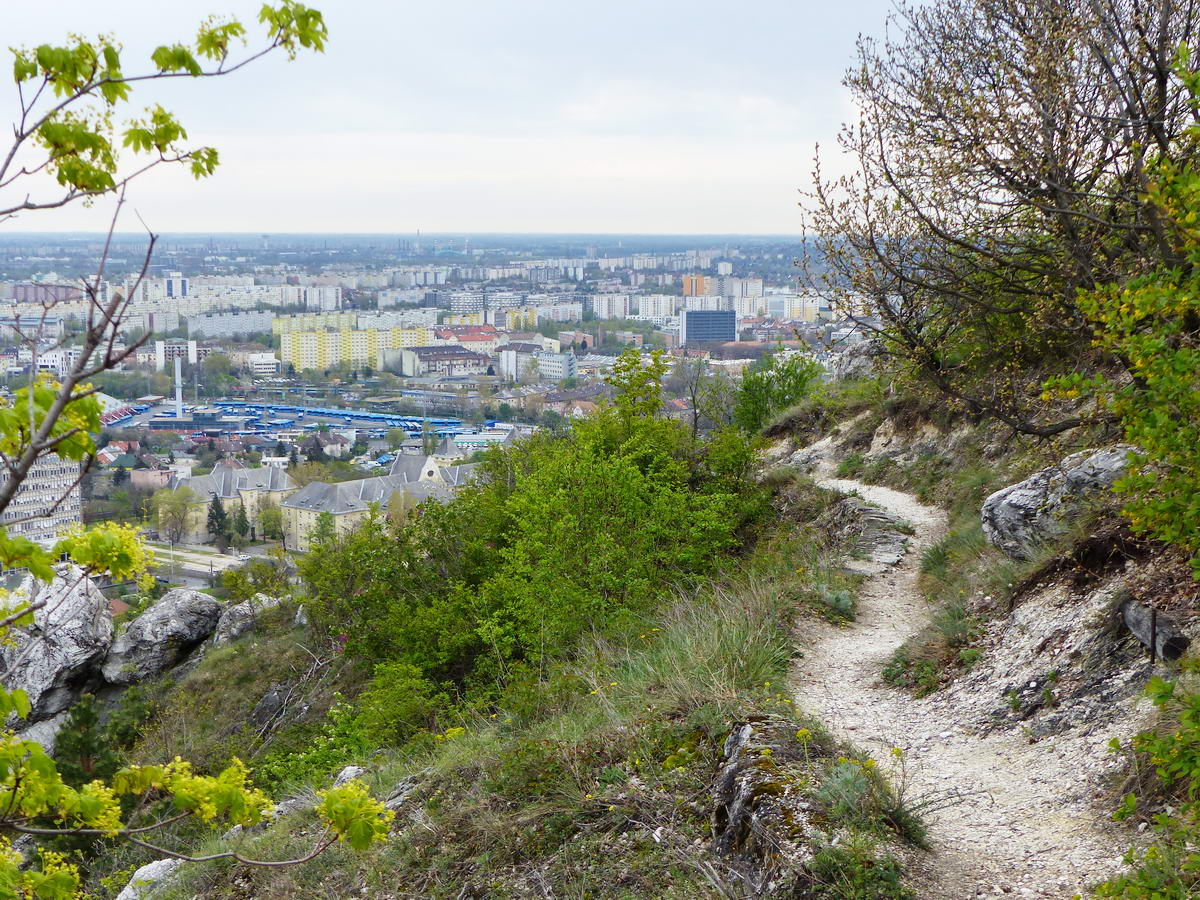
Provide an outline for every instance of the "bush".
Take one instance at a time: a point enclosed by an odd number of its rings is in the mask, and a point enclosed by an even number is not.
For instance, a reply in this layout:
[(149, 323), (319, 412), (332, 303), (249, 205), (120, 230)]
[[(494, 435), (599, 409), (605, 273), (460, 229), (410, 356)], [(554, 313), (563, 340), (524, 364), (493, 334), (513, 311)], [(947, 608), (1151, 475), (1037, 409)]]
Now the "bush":
[[(1171, 801), (1167, 811), (1153, 817), (1154, 842), (1148, 847), (1132, 847), (1123, 858), (1131, 870), (1100, 885), (1094, 892), (1097, 897), (1127, 900), (1184, 900), (1200, 893), (1200, 693), (1180, 688), (1178, 682), (1168, 682), (1156, 677), (1147, 685), (1147, 693), (1159, 709), (1172, 715), (1178, 723), (1178, 728), (1148, 730), (1135, 736), (1128, 751), (1115, 738), (1109, 745), (1114, 752), (1130, 752), (1136, 764), (1149, 763), (1158, 777), (1157, 789), (1167, 794)], [(1126, 795), (1113, 817), (1119, 820), (1130, 818), (1138, 812), (1139, 798), (1131, 793)]]
[(858, 452), (852, 452), (842, 459), (837, 466), (835, 474), (840, 478), (855, 478), (863, 471), (865, 463), (863, 455)]
[(890, 857), (879, 858), (870, 846), (864, 847), (860, 842), (850, 846), (829, 846), (818, 851), (809, 865), (811, 884), (810, 897), (825, 900), (915, 900), (916, 894), (901, 883), (902, 870), (897, 862)]
[(416, 666), (405, 662), (393, 661), (376, 665), (373, 680), (357, 700), (361, 727), (368, 737), (384, 744), (400, 745), (419, 730), (436, 727), (437, 715), (450, 707), (450, 696), (426, 680)]

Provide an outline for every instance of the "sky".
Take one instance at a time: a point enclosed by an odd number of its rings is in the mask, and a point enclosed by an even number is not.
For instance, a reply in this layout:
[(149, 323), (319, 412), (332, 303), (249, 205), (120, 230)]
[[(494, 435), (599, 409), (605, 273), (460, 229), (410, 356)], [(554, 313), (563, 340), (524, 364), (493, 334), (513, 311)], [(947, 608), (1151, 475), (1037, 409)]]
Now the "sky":
[[(881, 33), (889, 0), (746, 0), (739, 4), (701, 0), (460, 0), (454, 3), (380, 0), (313, 0), (324, 11), (330, 34), (326, 53), (289, 60), (281, 52), (223, 79), (181, 80), (136, 91), (133, 113), (157, 101), (180, 116), (193, 143), (218, 147), (223, 162), (213, 178), (198, 183), (182, 172), (154, 173), (132, 187), (120, 229), (139, 229), (134, 212), (155, 232), (499, 232), (797, 234), (802, 230), (799, 192), (810, 183), (814, 150), (820, 144), (825, 167), (837, 171), (836, 133), (854, 109), (841, 81), (860, 33)], [(5, 46), (61, 41), (66, 32), (114, 34), (124, 44), (127, 75), (158, 45), (190, 37), (199, 21), (213, 14), (237, 15), (253, 34), (259, 0), (47, 0), (9, 5), (5, 12)], [(29, 214), (3, 224), (11, 231), (94, 230), (105, 228), (113, 206), (103, 200), (93, 207)], [(7, 123), (18, 112), (15, 91), (0, 92)], [(31, 186), (38, 197), (55, 187), (41, 181)]]

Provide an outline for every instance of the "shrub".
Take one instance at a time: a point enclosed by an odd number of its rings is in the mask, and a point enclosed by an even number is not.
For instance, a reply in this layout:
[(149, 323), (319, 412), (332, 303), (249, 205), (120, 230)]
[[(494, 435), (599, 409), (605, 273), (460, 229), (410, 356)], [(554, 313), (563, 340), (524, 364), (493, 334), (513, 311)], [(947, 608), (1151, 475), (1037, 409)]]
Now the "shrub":
[(840, 478), (855, 478), (863, 471), (864, 465), (864, 458), (862, 454), (858, 452), (852, 452), (840, 461), (835, 472), (836, 476)]
[(879, 858), (871, 847), (858, 842), (849, 846), (831, 846), (823, 848), (816, 853), (808, 868), (811, 881), (811, 897), (823, 900), (915, 900), (916, 894), (901, 883), (901, 868), (893, 858), (887, 856)]
[[(1168, 682), (1156, 677), (1147, 685), (1147, 693), (1157, 708), (1173, 715), (1178, 722), (1178, 728), (1143, 731), (1134, 737), (1130, 749), (1135, 756), (1151, 763), (1159, 781), (1158, 789), (1171, 794), (1172, 802), (1167, 811), (1153, 817), (1154, 842), (1148, 847), (1132, 847), (1123, 858), (1131, 870), (1103, 883), (1094, 892), (1097, 897), (1127, 900), (1181, 900), (1197, 896), (1200, 889), (1200, 720), (1200, 692), (1180, 688), (1177, 682)], [(1126, 796), (1114, 815), (1115, 820), (1126, 819), (1138, 813), (1138, 797), (1131, 793)], [(1127, 752), (1118, 740), (1114, 738), (1109, 747), (1116, 752)]]
[(368, 737), (385, 744), (399, 745), (418, 731), (435, 726), (438, 713), (450, 706), (450, 697), (428, 681), (417, 667), (409, 663), (394, 661), (376, 665), (373, 680), (357, 700), (361, 727)]

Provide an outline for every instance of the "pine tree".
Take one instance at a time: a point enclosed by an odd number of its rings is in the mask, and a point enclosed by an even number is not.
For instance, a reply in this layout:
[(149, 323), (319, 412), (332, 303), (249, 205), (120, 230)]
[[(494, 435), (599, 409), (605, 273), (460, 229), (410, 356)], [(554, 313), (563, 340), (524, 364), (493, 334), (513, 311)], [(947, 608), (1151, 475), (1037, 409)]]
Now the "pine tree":
[(233, 528), (240, 537), (245, 538), (249, 533), (250, 529), (250, 525), (246, 511), (243, 503), (240, 500), (233, 519)]
[(100, 727), (93, 696), (85, 693), (71, 710), (56, 742), (55, 755), (60, 775), (67, 784), (77, 788), (96, 779), (108, 780), (123, 765), (120, 755), (114, 751), (111, 740)]
[(208, 531), (215, 536), (228, 536), (228, 517), (219, 495), (214, 495), (213, 500), (208, 512), (207, 525)]

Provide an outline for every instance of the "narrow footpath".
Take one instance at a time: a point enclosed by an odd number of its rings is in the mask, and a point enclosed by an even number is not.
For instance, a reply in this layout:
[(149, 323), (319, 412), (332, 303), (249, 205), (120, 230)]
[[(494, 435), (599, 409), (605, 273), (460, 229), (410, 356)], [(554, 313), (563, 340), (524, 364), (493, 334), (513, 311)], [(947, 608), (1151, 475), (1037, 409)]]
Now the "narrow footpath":
[(928, 623), (932, 611), (916, 586), (922, 552), (941, 537), (946, 527), (944, 513), (896, 490), (826, 477), (817, 479), (826, 488), (859, 494), (865, 501), (909, 521), (915, 528), (908, 552), (897, 566), (873, 564), (859, 595), (857, 620), (843, 628), (812, 622), (800, 637), (803, 654), (793, 674), (797, 707), (816, 715), (826, 726), (888, 766), (894, 746), (905, 750), (906, 795), (915, 802), (938, 797), (941, 808), (926, 815), (933, 851), (911, 858), (912, 882), (922, 900), (962, 900), (1003, 895), (1069, 899), (1118, 869), (1128, 837), (1103, 819), (1070, 759), (1059, 754), (1049, 740), (1032, 744), (1017, 730), (979, 736), (962, 727), (951, 710), (927, 699), (920, 701), (882, 682), (880, 671), (897, 646)]

